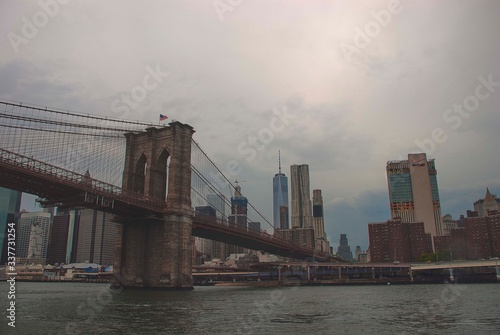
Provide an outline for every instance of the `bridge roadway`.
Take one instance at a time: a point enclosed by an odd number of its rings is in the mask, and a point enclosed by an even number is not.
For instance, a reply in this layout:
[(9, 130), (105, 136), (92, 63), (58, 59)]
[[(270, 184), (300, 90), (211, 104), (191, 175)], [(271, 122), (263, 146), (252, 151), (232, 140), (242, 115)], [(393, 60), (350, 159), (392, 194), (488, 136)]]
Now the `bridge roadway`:
[(444, 269), (473, 268), (481, 267), (498, 268), (500, 263), (500, 260), (496, 259), (492, 259), (488, 260), (479, 260), (459, 261), (461, 260), (443, 262), (423, 263), (354, 263), (337, 263), (321, 262), (317, 263), (307, 262), (278, 262), (274, 265), (285, 266), (289, 266), (326, 268), (330, 267), (335, 268), (358, 269), (378, 269), (392, 271), (399, 270), (397, 271), (408, 270), (415, 271)]
[(453, 269), (463, 268), (486, 267), (490, 267), (494, 268), (499, 266), (499, 259), (491, 259), (489, 260), (483, 260), (461, 261), (453, 261), (441, 262), (427, 263), (411, 264), (412, 271), (426, 270), (443, 269), (448, 269), (452, 268)]
[[(159, 220), (170, 211), (167, 203), (134, 192), (126, 191), (119, 187), (43, 162), (0, 148), (0, 186), (35, 195), (49, 200), (44, 205), (74, 208), (92, 208), (111, 213), (120, 218), (126, 217), (130, 220), (145, 222), (149, 220)], [(287, 240), (259, 231), (236, 225), (230, 225), (226, 222), (214, 218), (196, 214), (193, 219), (192, 234), (198, 236), (255, 250), (260, 250), (289, 257), (302, 259), (314, 257), (318, 260), (326, 260), (331, 257), (325, 253), (320, 253), (312, 249), (296, 245)]]

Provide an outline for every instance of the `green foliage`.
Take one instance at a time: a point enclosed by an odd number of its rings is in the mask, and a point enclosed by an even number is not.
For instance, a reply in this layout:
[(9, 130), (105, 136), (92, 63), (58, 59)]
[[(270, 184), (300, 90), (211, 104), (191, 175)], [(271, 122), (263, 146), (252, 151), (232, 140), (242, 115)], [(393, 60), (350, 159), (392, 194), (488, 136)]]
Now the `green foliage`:
[(436, 255), (433, 253), (425, 253), (421, 254), (418, 260), (420, 262), (434, 262), (436, 259)]
[(450, 261), (452, 259), (449, 251), (442, 251), (444, 250), (437, 252), (437, 261)]
[(429, 262), (444, 261), (448, 261), (452, 260), (452, 256), (449, 251), (444, 251), (442, 250), (437, 253), (425, 253), (421, 254), (418, 260), (420, 262)]

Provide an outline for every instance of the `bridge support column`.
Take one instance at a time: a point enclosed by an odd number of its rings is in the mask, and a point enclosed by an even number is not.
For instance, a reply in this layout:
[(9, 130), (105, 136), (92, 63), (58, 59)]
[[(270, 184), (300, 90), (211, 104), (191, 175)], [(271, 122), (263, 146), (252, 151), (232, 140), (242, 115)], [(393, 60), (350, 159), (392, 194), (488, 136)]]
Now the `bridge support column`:
[(192, 277), (191, 240), (192, 220), (191, 216), (177, 215), (165, 215), (163, 222), (123, 223), (118, 224), (118, 234), (115, 247), (114, 270), (115, 277), (112, 286), (123, 286), (129, 288), (174, 289), (192, 289)]
[(191, 151), (193, 130), (191, 126), (174, 121), (167, 127), (150, 127), (144, 132), (125, 133), (126, 142), (125, 163), (122, 183), (124, 191), (128, 194), (165, 203), (162, 209), (145, 210), (136, 217), (130, 216), (118, 219), (119, 225), (115, 251), (114, 267), (115, 279), (114, 285), (121, 285), (130, 288), (181, 289), (192, 289), (191, 264), (191, 240), (193, 215), (191, 205)]
[(495, 266), (496, 273), (496, 277), (497, 281), (500, 281), (500, 268), (498, 264)]

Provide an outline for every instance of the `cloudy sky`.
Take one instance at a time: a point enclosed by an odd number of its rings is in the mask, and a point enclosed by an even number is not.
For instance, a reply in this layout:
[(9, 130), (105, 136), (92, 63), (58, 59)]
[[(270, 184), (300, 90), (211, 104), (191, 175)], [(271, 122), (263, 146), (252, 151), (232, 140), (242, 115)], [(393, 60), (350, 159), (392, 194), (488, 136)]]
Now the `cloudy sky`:
[[(138, 1), (14, 1), (0, 0), (0, 98), (86, 113), (136, 120), (157, 122), (160, 113), (193, 126), (196, 130), (195, 139), (231, 179), (248, 180), (242, 185), (244, 195), (271, 220), (272, 214), (272, 177), (277, 171), (278, 149), (287, 175), (291, 164), (310, 164), (311, 189), (322, 188), (325, 205), (326, 230), (333, 244), (337, 246), (340, 233), (347, 233), (351, 246), (368, 247), (368, 222), (389, 220), (389, 207), (385, 167), (387, 161), (405, 158), (409, 152), (423, 151), (436, 160), (443, 214), (449, 213), (456, 217), (472, 207), (473, 202), (483, 196), (487, 186), (494, 193), (500, 193), (499, 165), (500, 91), (500, 1), (346, 1), (260, 1), (254, 0)], [(227, 163), (236, 161), (240, 167), (235, 175)]]

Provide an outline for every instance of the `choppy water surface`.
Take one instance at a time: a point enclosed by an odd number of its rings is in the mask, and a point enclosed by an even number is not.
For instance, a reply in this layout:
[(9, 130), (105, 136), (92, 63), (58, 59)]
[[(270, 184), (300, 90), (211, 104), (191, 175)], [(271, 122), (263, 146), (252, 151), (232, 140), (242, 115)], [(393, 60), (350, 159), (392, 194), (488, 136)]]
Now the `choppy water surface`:
[(17, 283), (16, 318), (16, 331), (7, 326), (6, 310), (8, 306), (6, 282), (1, 282), (0, 286), (2, 318), (0, 334), (260, 334), (361, 334), (365, 333), (398, 335), (421, 334), (500, 334), (500, 284), (471, 284), (355, 286), (297, 287), (273, 288), (232, 287), (197, 287), (192, 291), (110, 291), (107, 284), (61, 283)]

